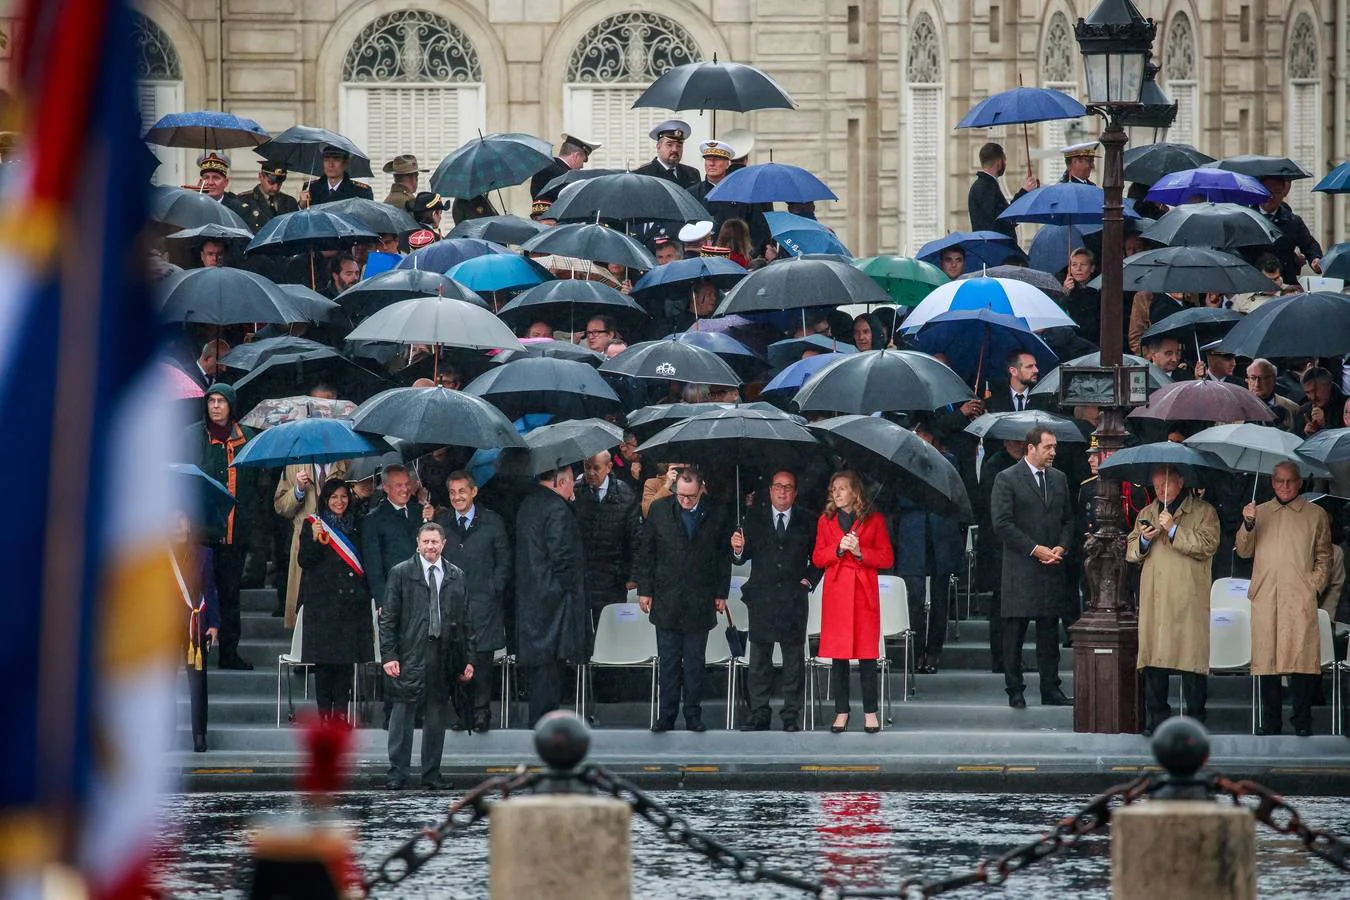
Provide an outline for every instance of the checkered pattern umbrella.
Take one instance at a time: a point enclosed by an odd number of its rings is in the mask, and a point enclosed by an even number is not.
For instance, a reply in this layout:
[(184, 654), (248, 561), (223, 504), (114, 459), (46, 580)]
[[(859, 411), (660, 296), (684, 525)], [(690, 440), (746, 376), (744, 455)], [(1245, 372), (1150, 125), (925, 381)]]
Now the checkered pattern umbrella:
[(430, 177), (430, 188), (444, 195), (459, 198), (477, 197), (495, 189), (518, 185), (553, 162), (552, 149), (549, 144), (530, 135), (517, 133), (495, 133), (472, 140), (442, 160)]

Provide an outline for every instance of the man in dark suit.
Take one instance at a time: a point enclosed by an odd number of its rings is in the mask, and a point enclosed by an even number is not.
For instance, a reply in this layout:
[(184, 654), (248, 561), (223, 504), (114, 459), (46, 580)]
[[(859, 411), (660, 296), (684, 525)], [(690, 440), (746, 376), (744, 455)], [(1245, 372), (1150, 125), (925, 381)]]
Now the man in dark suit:
[[(982, 146), (979, 152), (980, 169), (968, 192), (968, 210), (972, 230), (978, 231), (982, 230), (995, 231), (1016, 239), (1016, 227), (1013, 222), (999, 219), (999, 215), (1007, 209), (1009, 202), (1004, 196), (999, 180), (1005, 174), (1007, 162), (1004, 150), (1000, 144), (991, 142)], [(1039, 179), (1029, 173), (1013, 200), (1040, 186)]]
[(984, 402), (985, 411), (992, 413), (999, 412), (1022, 411), (1030, 409), (1049, 409), (1049, 398), (1044, 394), (1032, 395), (1031, 390), (1037, 383), (1039, 376), (1039, 367), (1033, 354), (1018, 350), (1008, 354), (1004, 361), (1006, 381), (993, 386)]
[(288, 174), (286, 167), (263, 161), (258, 177), (258, 184), (248, 193), (234, 195), (223, 202), (238, 214), (255, 234), (274, 217), (299, 210), (298, 200), (280, 190)]
[(681, 699), (681, 679), (683, 683), (683, 714), (688, 731), (706, 732), (702, 719), (701, 699), (708, 633), (716, 624), (716, 614), (725, 610), (725, 599), (729, 591), (731, 559), (727, 549), (731, 531), (726, 512), (708, 503), (701, 474), (693, 467), (683, 469), (675, 482), (673, 495), (654, 501), (643, 527), (635, 567), (640, 607), (649, 614), (656, 629), (659, 659), (660, 701), (654, 732), (668, 732), (674, 725)]
[(469, 687), (473, 732), (487, 733), (490, 727), (493, 659), (495, 651), (506, 646), (504, 624), (506, 591), (513, 564), (506, 526), (500, 515), (475, 503), (479, 487), (470, 472), (459, 470), (450, 473), (445, 481), (451, 507), (434, 518), (447, 533), (443, 557), (464, 573), (467, 597), (466, 640), (474, 675)]
[(412, 496), (412, 479), (405, 466), (387, 466), (382, 472), (382, 485), (385, 497), (366, 517), (363, 523), (362, 557), (372, 595), (378, 608), (384, 604), (387, 575), (397, 563), (404, 561), (415, 552), (418, 528), (431, 517), (428, 510), (418, 508), (410, 503)]
[(1073, 701), (1062, 693), (1058, 672), (1059, 642), (1055, 616), (1062, 607), (1067, 584), (1065, 560), (1074, 537), (1074, 507), (1066, 476), (1053, 467), (1058, 443), (1051, 430), (1038, 426), (1027, 434), (1025, 460), (997, 475), (990, 498), (992, 526), (1003, 547), (1001, 589), (1005, 682), (1011, 708), (1026, 708), (1022, 667), (1022, 647), (1029, 621), (1036, 620), (1036, 655), (1042, 705), (1071, 705)]
[(398, 791), (407, 783), (415, 721), (419, 705), (424, 713), (421, 764), (423, 789), (442, 790), (440, 771), (445, 729), (449, 723), (451, 693), (456, 682), (462, 684), (474, 676), (474, 667), (469, 663), (465, 639), (466, 586), (463, 571), (441, 558), (445, 531), (436, 523), (425, 523), (417, 532), (417, 553), (394, 566), (389, 573), (387, 594), (380, 618), (380, 640), (382, 667), (388, 676), (387, 691), (394, 699), (388, 734), (389, 769), (385, 788)]
[[(594, 151), (601, 148), (601, 144), (581, 139), (565, 132), (557, 154), (548, 166), (533, 175), (530, 182), (530, 192), (532, 200), (539, 200), (549, 182), (567, 172), (583, 168)], [(556, 199), (556, 193), (546, 199), (551, 200)]]
[(665, 120), (650, 131), (649, 135), (656, 143), (657, 155), (651, 162), (635, 170), (635, 173), (669, 180), (688, 190), (697, 186), (701, 181), (698, 171), (692, 167), (681, 163), (684, 142), (690, 135), (690, 126), (684, 120)]
[(309, 181), (302, 191), (300, 205), (302, 209), (334, 201), (355, 198), (373, 199), (373, 191), (369, 184), (351, 179), (347, 173), (350, 155), (339, 147), (329, 145), (323, 148), (322, 153), (323, 176)]
[(747, 686), (751, 716), (741, 727), (741, 731), (764, 731), (770, 728), (774, 643), (781, 645), (783, 705), (780, 715), (784, 731), (797, 733), (804, 688), (805, 647), (808, 595), (823, 574), (811, 564), (816, 518), (797, 504), (797, 476), (790, 471), (780, 470), (771, 475), (768, 508), (758, 506), (747, 514), (742, 526), (732, 533), (730, 541), (734, 564), (754, 562), (741, 594), (750, 612)]
[(1001, 608), (1001, 542), (993, 530), (990, 504), (993, 485), (1001, 472), (1021, 462), (1025, 454), (1025, 440), (1004, 440), (1001, 448), (984, 458), (976, 491), (970, 493), (978, 527), (975, 543), (975, 572), (976, 586), (980, 591), (989, 593), (989, 642), (992, 674), (1004, 674), (1002, 645), (1004, 625)]
[(585, 591), (593, 621), (606, 604), (624, 602), (632, 579), (633, 561), (641, 527), (637, 499), (633, 488), (615, 475), (612, 455), (606, 450), (585, 461), (583, 484), (578, 486), (574, 509), (585, 537)]

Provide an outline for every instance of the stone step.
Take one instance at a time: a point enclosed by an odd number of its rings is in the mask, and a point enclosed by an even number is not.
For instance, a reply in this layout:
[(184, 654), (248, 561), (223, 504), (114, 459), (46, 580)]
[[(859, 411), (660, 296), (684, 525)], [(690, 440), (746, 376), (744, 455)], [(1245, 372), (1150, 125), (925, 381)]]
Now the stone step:
[(254, 612), (263, 612), (270, 613), (276, 606), (276, 591), (272, 588), (255, 588), (253, 589), (242, 589), (240, 593), (240, 610), (245, 613)]

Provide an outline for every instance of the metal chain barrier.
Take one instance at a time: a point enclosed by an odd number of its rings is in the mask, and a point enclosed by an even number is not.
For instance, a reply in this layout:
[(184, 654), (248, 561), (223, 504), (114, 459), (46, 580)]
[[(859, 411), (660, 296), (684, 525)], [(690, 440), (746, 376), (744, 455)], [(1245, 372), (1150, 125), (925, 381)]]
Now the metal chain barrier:
[[(1214, 778), (1214, 787), (1219, 793), (1232, 799), (1233, 803), (1249, 809), (1258, 820), (1278, 833), (1296, 836), (1307, 851), (1344, 871), (1350, 871), (1350, 841), (1327, 831), (1314, 828), (1304, 823), (1299, 814), (1282, 796), (1255, 782), (1246, 780), (1236, 782), (1220, 775)], [(1255, 797), (1258, 801), (1254, 807), (1242, 801)]]

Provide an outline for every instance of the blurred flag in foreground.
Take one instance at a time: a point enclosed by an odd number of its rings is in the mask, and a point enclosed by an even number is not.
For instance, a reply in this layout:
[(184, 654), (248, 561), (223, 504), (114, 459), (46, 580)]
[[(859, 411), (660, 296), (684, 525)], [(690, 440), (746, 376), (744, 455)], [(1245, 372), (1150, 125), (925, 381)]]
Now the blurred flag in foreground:
[(175, 662), (181, 665), (181, 635), (174, 607), (165, 529), (174, 504), (166, 464), (176, 433), (154, 358), (159, 331), (134, 245), (144, 220), (150, 160), (137, 137), (130, 10), (125, 0), (25, 0), (11, 86), (15, 102), (0, 129), (20, 133), (19, 162), (6, 162), (0, 201), (0, 471), (7, 477), (0, 533), (0, 622), (0, 680), (5, 694), (0, 735), (0, 897), (35, 896), (55, 872), (83, 877), (95, 898), (141, 896), (157, 834), (157, 806), (169, 769), (163, 755), (173, 742)]

